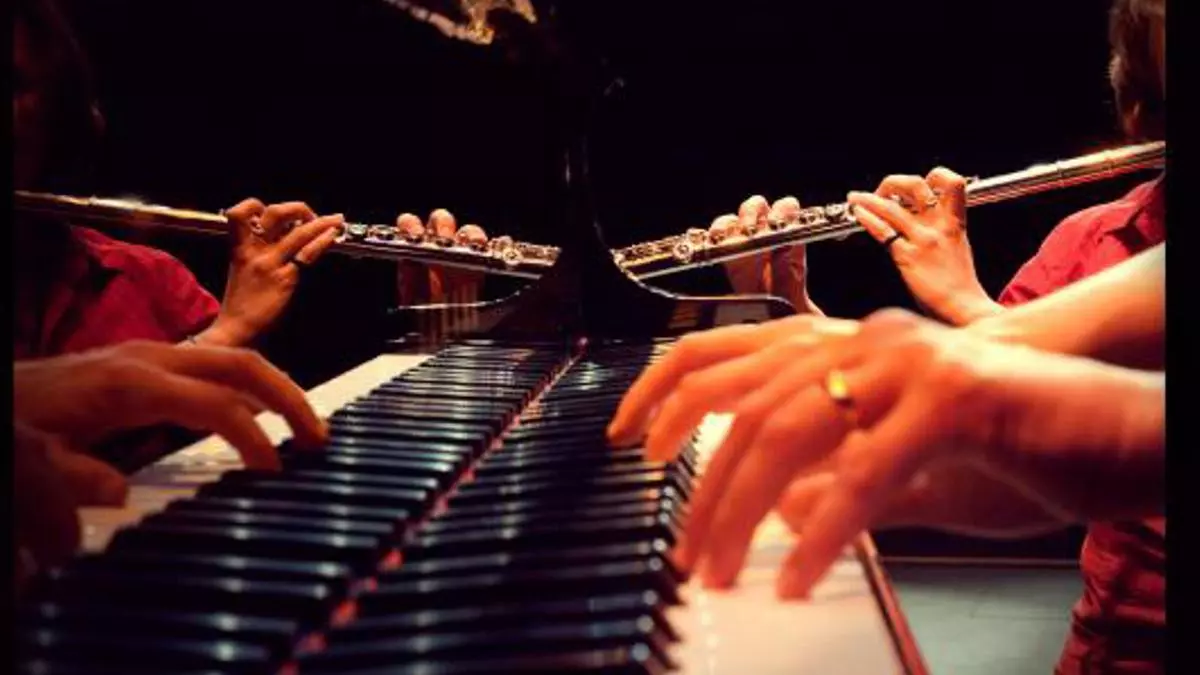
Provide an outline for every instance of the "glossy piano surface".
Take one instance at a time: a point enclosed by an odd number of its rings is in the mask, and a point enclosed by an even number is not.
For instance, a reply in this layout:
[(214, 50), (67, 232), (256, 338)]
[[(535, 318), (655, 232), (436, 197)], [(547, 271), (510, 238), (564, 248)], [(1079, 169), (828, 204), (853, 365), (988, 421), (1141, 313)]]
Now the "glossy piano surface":
[[(778, 560), (786, 553), (791, 535), (774, 515), (759, 530), (749, 563), (737, 590), (714, 593), (686, 583), (678, 591), (684, 604), (667, 608), (663, 616), (678, 641), (664, 640), (663, 651), (682, 673), (884, 673), (921, 672), (919, 663), (906, 665), (899, 649), (913, 650), (901, 615), (896, 611), (866, 539), (847, 553), (808, 603), (779, 603), (773, 591)], [(453, 498), (449, 510), (429, 522), (422, 545), (435, 553), (429, 557), (415, 553), (400, 568), (380, 573), (373, 592), (364, 592), (358, 603), (359, 616), (326, 634), (328, 649), (301, 657), (299, 672), (389, 672), (375, 668), (412, 657), (403, 646), (391, 644), (398, 636), (462, 632), (472, 635), (497, 631), (522, 611), (547, 617), (538, 627), (570, 626), (569, 617), (595, 610), (600, 617), (637, 616), (596, 602), (572, 609), (569, 572), (602, 547), (613, 561), (638, 561), (636, 551), (609, 544), (630, 539), (597, 529), (600, 539), (571, 539), (570, 532), (559, 532), (569, 551), (584, 551), (575, 559), (546, 545), (522, 554), (529, 582), (508, 575), (514, 597), (499, 602), (489, 589), (500, 577), (486, 575), (505, 569), (505, 560), (484, 560), (495, 548), (471, 542), (472, 523), (486, 514), (495, 502), (462, 503), (455, 514)], [(84, 513), (89, 551), (101, 551), (118, 527), (129, 526), (190, 495), (241, 465), (226, 443), (213, 436), (143, 470), (135, 478), (129, 507), (122, 509), (89, 509)], [(522, 417), (529, 430), (508, 448), (493, 449), (476, 473), (477, 482), (492, 482), (519, 474), (531, 480), (567, 465), (553, 453), (538, 455), (528, 449), (547, 437), (557, 446), (574, 431), (555, 422), (552, 405), (538, 404)], [(429, 361), (429, 355), (382, 355), (309, 392), (312, 403), (324, 416), (351, 409), (357, 418), (363, 416), (365, 393), (387, 391), (399, 375)], [(695, 447), (695, 467), (699, 471), (725, 432), (729, 419), (711, 415), (700, 428)], [(532, 527), (518, 494), (508, 502), (513, 507), (478, 521), (493, 536), (503, 525)], [(603, 491), (594, 494), (598, 505), (579, 513), (610, 525), (618, 512), (631, 516), (637, 507), (602, 503), (613, 498)], [(281, 579), (310, 579), (300, 560), (269, 554)], [(283, 443), (290, 434), (280, 418), (266, 412), (259, 420), (273, 441)], [(614, 606), (640, 602), (637, 592), (625, 592), (620, 584), (608, 586), (603, 598)], [(559, 396), (559, 412), (579, 409), (579, 390)], [(544, 514), (550, 536), (571, 524)], [(183, 575), (208, 563), (195, 560), (175, 569)], [(261, 529), (278, 532), (284, 525), (282, 521), (260, 523)], [(544, 571), (568, 575), (563, 582), (537, 576)], [(461, 650), (489, 649), (488, 644), (467, 642)], [(492, 378), (497, 392), (506, 390), (505, 376)], [(154, 570), (154, 557), (149, 555), (138, 570)], [(459, 486), (460, 495), (471, 495), (470, 481)], [(279, 627), (254, 627), (260, 637)], [(179, 621), (198, 619), (195, 612), (183, 612)], [(620, 622), (608, 621), (605, 630), (620, 631)], [(452, 383), (454, 373), (445, 369), (443, 382)], [(503, 665), (501, 649), (490, 662)], [(549, 644), (566, 636), (541, 636)], [(257, 617), (264, 622), (284, 620), (277, 617)], [(464, 561), (456, 573), (452, 560)], [(648, 587), (637, 581), (630, 589)]]

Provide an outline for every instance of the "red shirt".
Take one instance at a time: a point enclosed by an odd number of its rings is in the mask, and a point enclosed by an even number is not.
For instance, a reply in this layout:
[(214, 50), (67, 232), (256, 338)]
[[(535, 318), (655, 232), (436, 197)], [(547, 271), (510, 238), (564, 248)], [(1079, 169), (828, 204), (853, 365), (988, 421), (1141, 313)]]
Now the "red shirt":
[[(1140, 522), (1118, 523), (1090, 523), (1081, 555), (1084, 594), (1073, 610), (1071, 630), (1056, 671), (1057, 675), (1112, 674), (1155, 674), (1164, 672), (1166, 619), (1165, 614), (1165, 517)], [(1093, 207), (1068, 217), (1050, 234), (1035, 257), (1025, 264), (1001, 295), (1000, 302), (1009, 305), (1030, 301), (1123, 261), (1165, 240), (1165, 185), (1163, 177), (1137, 187), (1119, 201)]]
[(17, 325), (27, 327), (18, 331), (14, 345), (15, 360), (54, 356), (138, 339), (177, 342), (199, 332), (212, 323), (219, 309), (219, 302), (201, 286), (189, 270), (178, 260), (166, 253), (152, 248), (116, 241), (92, 229), (72, 227), (72, 252), (36, 310), (26, 307), (17, 317)]

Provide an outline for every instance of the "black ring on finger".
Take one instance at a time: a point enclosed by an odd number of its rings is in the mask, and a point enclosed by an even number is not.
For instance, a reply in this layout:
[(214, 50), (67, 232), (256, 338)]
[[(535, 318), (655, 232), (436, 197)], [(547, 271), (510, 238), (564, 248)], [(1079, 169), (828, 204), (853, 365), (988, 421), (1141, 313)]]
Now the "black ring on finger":
[(295, 265), (298, 269), (302, 271), (309, 266), (309, 263), (302, 260), (297, 257), (292, 257), (289, 261), (290, 263)]
[(886, 249), (890, 249), (891, 246), (898, 240), (902, 238), (901, 234), (895, 231), (894, 233), (881, 242), (881, 246)]

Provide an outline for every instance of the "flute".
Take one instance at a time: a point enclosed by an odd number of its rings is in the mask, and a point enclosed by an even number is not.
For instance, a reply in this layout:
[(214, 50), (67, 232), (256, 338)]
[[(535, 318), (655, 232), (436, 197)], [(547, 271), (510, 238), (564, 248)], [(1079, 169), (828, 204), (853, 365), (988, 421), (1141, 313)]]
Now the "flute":
[[(802, 209), (787, 221), (768, 218), (764, 228), (755, 223), (731, 236), (692, 228), (683, 234), (633, 245), (613, 252), (618, 264), (642, 279), (646, 279), (762, 253), (773, 249), (815, 242), (827, 239), (841, 239), (863, 230), (846, 203)], [(971, 178), (966, 187), (966, 206), (996, 203), (1039, 193), (1112, 178), (1138, 171), (1164, 167), (1166, 147), (1162, 141), (1116, 148), (984, 179)]]
[[(767, 219), (764, 227), (754, 224), (732, 236), (693, 228), (682, 234), (613, 250), (614, 261), (628, 272), (644, 280), (785, 247), (844, 237), (863, 230), (846, 203), (802, 209), (788, 220)], [(480, 244), (427, 232), (416, 236), (390, 225), (346, 224), (332, 249), (352, 256), (412, 261), (522, 278), (537, 278), (556, 261), (559, 250), (555, 247), (517, 241), (504, 235)], [(1166, 144), (1158, 142), (1117, 148), (984, 179), (971, 179), (966, 189), (967, 206), (995, 203), (1165, 166)], [(16, 191), (15, 210), (93, 224), (117, 224), (219, 235), (227, 235), (229, 226), (223, 215), (115, 199), (74, 197)]]

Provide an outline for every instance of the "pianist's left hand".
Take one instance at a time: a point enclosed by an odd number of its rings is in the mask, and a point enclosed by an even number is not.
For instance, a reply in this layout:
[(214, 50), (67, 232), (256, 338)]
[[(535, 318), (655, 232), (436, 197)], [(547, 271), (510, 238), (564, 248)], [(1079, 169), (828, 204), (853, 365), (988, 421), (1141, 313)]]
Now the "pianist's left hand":
[(284, 374), (251, 350), (174, 345), (147, 341), (136, 341), (70, 355), (14, 363), (14, 419), (43, 432), (53, 433), (71, 449), (83, 451), (121, 431), (162, 424), (172, 424), (219, 434), (237, 449), (248, 468), (277, 469), (280, 465), (273, 444), (256, 422), (255, 415), (266, 408), (282, 414), (293, 431), (298, 446), (321, 447), (327, 439), (328, 430), (309, 405), (302, 390)]
[(994, 342), (893, 309), (856, 324), (805, 317), (711, 331), (685, 340), (639, 378), (622, 403), (609, 431), (614, 442), (631, 443), (647, 428), (646, 453), (652, 459), (669, 460), (706, 412), (732, 412), (736, 418), (694, 496), (677, 560), (684, 569), (700, 569), (702, 582), (719, 588), (733, 584), (744, 562), (754, 531), (796, 478), (816, 472), (832, 472), (833, 479), (803, 525), (803, 536), (783, 570), (779, 591), (791, 597), (806, 595), (853, 538), (876, 523), (898, 496), (950, 465), (966, 462), (1002, 478), (1063, 522), (1153, 516), (1162, 510), (1163, 375), (1120, 369), (1095, 362)]
[(60, 564), (72, 555), (80, 543), (81, 533), (76, 508), (84, 506), (118, 506), (124, 503), (127, 492), (126, 480), (119, 471), (93, 458), (68, 450), (55, 437), (17, 421), (14, 425), (14, 439), (12, 460), (16, 583), (18, 590), (41, 568)]

